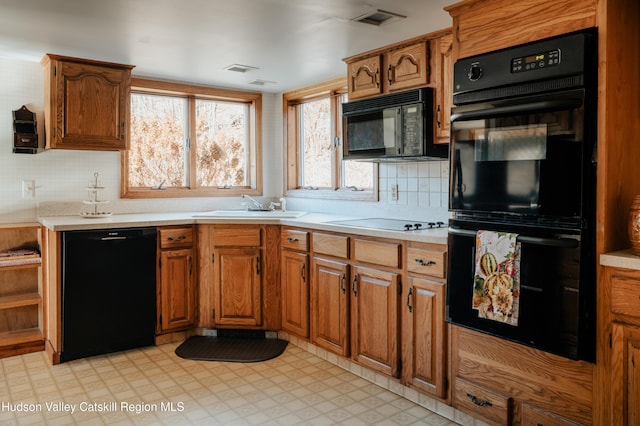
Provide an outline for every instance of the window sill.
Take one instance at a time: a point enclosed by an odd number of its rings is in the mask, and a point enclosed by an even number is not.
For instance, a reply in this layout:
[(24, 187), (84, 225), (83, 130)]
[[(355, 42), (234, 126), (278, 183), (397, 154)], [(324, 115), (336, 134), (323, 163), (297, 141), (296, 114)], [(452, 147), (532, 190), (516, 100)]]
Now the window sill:
[(378, 196), (377, 191), (369, 190), (358, 191), (348, 190), (341, 190), (319, 189), (315, 190), (305, 189), (293, 189), (286, 192), (285, 196), (295, 198), (324, 199), (346, 200), (353, 201), (368, 201), (373, 202), (378, 201)]
[(247, 187), (233, 187), (228, 189), (214, 188), (202, 188), (198, 189), (180, 188), (173, 188), (159, 189), (139, 188), (124, 190), (121, 195), (121, 198), (130, 199), (147, 199), (170, 198), (214, 197), (238, 197), (244, 194), (255, 196), (261, 196), (262, 192), (260, 190)]

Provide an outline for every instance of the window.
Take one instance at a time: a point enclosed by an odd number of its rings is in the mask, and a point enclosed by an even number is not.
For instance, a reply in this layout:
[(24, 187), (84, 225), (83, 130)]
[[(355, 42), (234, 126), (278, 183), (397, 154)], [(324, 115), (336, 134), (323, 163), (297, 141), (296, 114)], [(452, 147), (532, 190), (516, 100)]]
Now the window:
[(341, 79), (284, 94), (283, 99), (284, 108), (287, 166), (286, 170), (287, 196), (373, 200), (377, 199), (377, 166), (373, 163), (342, 160), (342, 131), (341, 104), (346, 101), (346, 82)]
[(233, 196), (243, 193), (261, 195), (260, 154), (260, 139), (261, 93), (247, 92), (134, 78), (132, 82), (131, 106), (130, 149), (122, 153), (123, 198), (144, 198), (210, 196)]

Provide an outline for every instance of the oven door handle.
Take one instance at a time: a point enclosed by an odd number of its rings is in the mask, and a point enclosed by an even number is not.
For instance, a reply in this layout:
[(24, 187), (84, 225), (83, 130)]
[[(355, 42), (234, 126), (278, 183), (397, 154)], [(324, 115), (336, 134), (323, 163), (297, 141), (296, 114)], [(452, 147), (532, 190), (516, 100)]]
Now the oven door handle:
[(547, 111), (573, 109), (582, 106), (582, 101), (578, 99), (556, 99), (529, 103), (503, 106), (479, 110), (453, 113), (450, 118), (451, 122), (489, 118), (504, 115)]
[[(579, 240), (572, 238), (551, 238), (535, 237), (519, 235), (516, 240), (521, 243), (568, 248), (577, 248), (579, 245)], [(450, 234), (469, 237), (475, 237), (477, 233), (476, 231), (450, 227), (449, 226), (448, 231)]]

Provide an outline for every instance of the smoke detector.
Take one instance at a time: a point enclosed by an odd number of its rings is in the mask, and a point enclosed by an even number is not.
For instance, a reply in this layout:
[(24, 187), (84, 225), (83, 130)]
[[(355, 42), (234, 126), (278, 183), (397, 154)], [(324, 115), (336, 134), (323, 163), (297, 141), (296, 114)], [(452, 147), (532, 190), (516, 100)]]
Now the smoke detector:
[(380, 26), (395, 21), (406, 18), (406, 16), (387, 11), (377, 9), (368, 12), (364, 14), (352, 19), (352, 21), (364, 23), (376, 26)]

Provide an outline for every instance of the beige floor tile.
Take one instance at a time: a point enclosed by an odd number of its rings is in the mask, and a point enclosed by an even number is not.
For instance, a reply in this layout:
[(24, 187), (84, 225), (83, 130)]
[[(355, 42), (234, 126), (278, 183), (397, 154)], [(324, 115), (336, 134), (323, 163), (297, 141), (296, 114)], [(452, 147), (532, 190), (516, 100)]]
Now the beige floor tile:
[[(31, 403), (40, 410), (22, 411), (0, 408), (0, 425), (155, 425), (355, 425), (455, 425), (450, 421), (396, 394), (400, 386), (396, 385), (393, 393), (324, 359), (290, 344), (284, 354), (279, 357), (262, 363), (242, 364), (183, 360), (174, 354), (176, 344), (162, 345), (72, 361), (54, 366), (50, 365), (44, 352), (0, 359), (0, 403), (9, 404)], [(75, 404), (75, 413), (49, 410), (46, 405), (54, 402)], [(368, 372), (365, 376), (371, 380), (387, 382), (385, 377)], [(348, 362), (342, 362), (346, 369), (354, 366)], [(322, 355), (329, 360), (329, 355), (321, 351)]]

